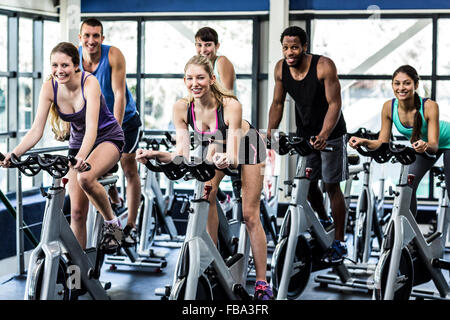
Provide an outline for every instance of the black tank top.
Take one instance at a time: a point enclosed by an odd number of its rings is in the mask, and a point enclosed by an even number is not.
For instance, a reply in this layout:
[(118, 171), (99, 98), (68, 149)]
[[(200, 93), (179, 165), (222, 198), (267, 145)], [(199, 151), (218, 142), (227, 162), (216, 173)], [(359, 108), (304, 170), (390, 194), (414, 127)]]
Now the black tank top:
[[(320, 55), (312, 55), (310, 67), (305, 78), (299, 81), (294, 79), (291, 74), (286, 61), (283, 61), (282, 70), (282, 81), (284, 89), (295, 101), (295, 115), (297, 130), (296, 134), (308, 139), (312, 136), (319, 134), (322, 128), (325, 116), (328, 109), (328, 103), (325, 94), (325, 88), (323, 84), (317, 77), (317, 65)], [(342, 112), (334, 129), (328, 139), (334, 139), (340, 137), (346, 133), (346, 124)]]
[(187, 108), (187, 120), (189, 125), (194, 131), (194, 138), (197, 143), (201, 142), (203, 146), (207, 145), (213, 140), (215, 144), (222, 145), (222, 150), (216, 152), (226, 152), (226, 144), (227, 132), (228, 126), (225, 124), (223, 111), (223, 107), (221, 104), (216, 110), (216, 126), (214, 130), (208, 131), (203, 131), (197, 127), (196, 123), (194, 107), (193, 101)]

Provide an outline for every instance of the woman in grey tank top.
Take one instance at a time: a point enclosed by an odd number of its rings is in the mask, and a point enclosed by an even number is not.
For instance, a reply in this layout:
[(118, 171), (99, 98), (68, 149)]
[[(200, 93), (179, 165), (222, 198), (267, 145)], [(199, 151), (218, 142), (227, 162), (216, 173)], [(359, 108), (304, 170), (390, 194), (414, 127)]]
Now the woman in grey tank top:
[[(41, 89), (37, 112), (32, 127), (11, 153), (7, 154), (4, 161), (0, 163), (1, 166), (9, 166), (12, 152), (19, 157), (36, 145), (41, 139), (48, 117), (51, 123), (57, 139), (61, 140), (67, 135), (68, 127), (61, 119), (61, 117), (71, 122), (71, 137), (68, 142), (77, 146), (77, 151), (74, 155), (77, 162), (74, 166), (70, 164), (68, 189), (71, 201), (71, 227), (81, 246), (85, 249), (86, 243), (86, 223), (89, 201), (93, 203), (105, 219), (105, 229), (103, 243), (106, 251), (111, 252), (119, 249), (121, 229), (113, 212), (105, 190), (96, 180), (106, 173), (118, 162), (124, 141), (123, 132), (115, 120), (106, 113), (105, 108), (101, 108), (102, 93), (96, 78), (83, 76), (79, 69), (79, 57), (77, 48), (72, 43), (60, 42), (52, 51), (50, 56), (52, 73), (51, 78), (44, 82)], [(79, 145), (75, 142), (81, 137), (74, 137), (73, 131), (83, 135)], [(88, 171), (87, 162), (92, 167)], [(73, 126), (76, 122), (77, 128)]]

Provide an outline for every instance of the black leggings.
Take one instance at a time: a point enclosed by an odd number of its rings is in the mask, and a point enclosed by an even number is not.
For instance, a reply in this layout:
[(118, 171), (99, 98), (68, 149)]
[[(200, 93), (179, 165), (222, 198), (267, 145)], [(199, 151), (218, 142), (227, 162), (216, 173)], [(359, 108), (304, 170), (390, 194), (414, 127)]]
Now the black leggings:
[(415, 217), (417, 213), (417, 203), (416, 192), (419, 184), (426, 172), (428, 172), (435, 164), (442, 154), (444, 155), (443, 161), (445, 177), (445, 181), (447, 188), (447, 193), (450, 198), (450, 149), (439, 149), (436, 155), (436, 160), (428, 160), (423, 157), (420, 154), (416, 155), (416, 160), (409, 168), (409, 173), (416, 175), (413, 184), (413, 192), (411, 201), (410, 210)]

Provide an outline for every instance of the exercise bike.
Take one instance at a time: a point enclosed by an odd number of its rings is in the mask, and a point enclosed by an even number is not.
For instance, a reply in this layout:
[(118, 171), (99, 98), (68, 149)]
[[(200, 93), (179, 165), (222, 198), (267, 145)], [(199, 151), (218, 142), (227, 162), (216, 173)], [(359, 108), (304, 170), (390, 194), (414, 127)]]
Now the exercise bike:
[(289, 299), (295, 299), (301, 295), (307, 285), (312, 272), (332, 267), (340, 279), (340, 285), (356, 288), (366, 288), (366, 281), (352, 278), (344, 263), (333, 265), (325, 263), (322, 259), (326, 250), (331, 247), (334, 237), (334, 224), (324, 228), (307, 200), (310, 181), (311, 169), (306, 167), (306, 156), (313, 152), (313, 148), (305, 139), (298, 137), (289, 137), (280, 131), (278, 141), (274, 144), (274, 148), (280, 155), (295, 154), (299, 156), (296, 173), (293, 183), (292, 196), (281, 226), (279, 240), (272, 257), (271, 266), (271, 285), (278, 300)]
[[(168, 265), (164, 254), (159, 251), (154, 250), (153, 246), (155, 242), (158, 232), (164, 232), (169, 235), (171, 241), (182, 241), (182, 238), (179, 236), (171, 215), (176, 198), (173, 189), (173, 181), (169, 182), (165, 197), (160, 187), (160, 181), (159, 172), (153, 171), (146, 169), (142, 185), (141, 201), (136, 222), (137, 232), (137, 244), (133, 247), (122, 247), (119, 253), (115, 255), (108, 255), (105, 259), (105, 264), (111, 264), (111, 269), (115, 270), (117, 265), (122, 265), (137, 268), (142, 268), (160, 271)], [(167, 151), (173, 146), (170, 133), (165, 131), (165, 136), (157, 135), (149, 137), (143, 137), (142, 141), (146, 143), (146, 149), (159, 150), (160, 146), (164, 145)], [(122, 225), (127, 224), (128, 212), (126, 211), (118, 216)], [(182, 198), (184, 202), (187, 202), (187, 198)]]
[[(205, 186), (205, 182), (214, 178), (216, 167), (212, 164), (202, 161), (195, 161), (186, 162), (179, 156), (169, 163), (160, 163), (150, 159), (146, 164), (150, 170), (161, 170), (170, 180), (187, 179), (195, 179), (194, 198), (191, 203), (185, 239), (178, 258), (172, 286), (164, 288), (165, 294), (171, 300), (221, 300), (226, 299), (251, 300), (250, 296), (245, 289), (250, 243), (245, 224), (241, 222), (239, 241), (239, 248), (237, 253), (225, 260), (223, 258), (206, 230), (209, 206), (208, 196), (212, 186)], [(239, 172), (235, 170), (224, 169), (225, 174), (238, 176)]]
[[(73, 165), (77, 162), (73, 157), (45, 154), (32, 154), (22, 161), (12, 153), (11, 158), (12, 167), (18, 168), (24, 175), (33, 176), (43, 170), (49, 173), (53, 178), (51, 186), (46, 193), (42, 187), (41, 192), (47, 199), (43, 221), (40, 242), (31, 254), (28, 269), (24, 300), (73, 300), (88, 292), (93, 299), (109, 300), (106, 290), (110, 288), (110, 283), (102, 285), (99, 280), (101, 267), (104, 255), (104, 251), (100, 244), (101, 224), (96, 224), (92, 233), (96, 235), (90, 240), (97, 239), (96, 245), (83, 250), (74, 235), (67, 220), (62, 211), (65, 195), (65, 189), (68, 179), (63, 178), (69, 170), (69, 160)], [(103, 181), (99, 181), (102, 185), (107, 186), (115, 182), (119, 177), (115, 176)], [(0, 154), (0, 160), (5, 158)]]
[[(444, 247), (449, 218), (447, 207), (448, 203), (448, 196), (444, 195), (443, 211), (439, 218), (439, 225), (436, 232), (426, 239), (421, 232), (415, 218), (410, 211), (410, 205), (412, 193), (412, 184), (414, 180), (414, 175), (408, 173), (408, 167), (416, 160), (416, 152), (410, 147), (391, 143), (383, 143), (377, 150), (369, 152), (381, 154), (385, 157), (392, 158), (401, 164), (401, 170), (398, 184), (395, 191), (391, 191), (394, 196), (392, 215), (385, 232), (379, 260), (375, 270), (373, 298), (379, 300), (409, 300), (414, 286), (433, 280), (438, 292), (429, 298), (442, 299), (450, 299), (450, 288), (442, 273), (442, 269), (450, 270), (450, 261), (443, 260)], [(433, 159), (434, 156), (423, 154), (427, 158)]]

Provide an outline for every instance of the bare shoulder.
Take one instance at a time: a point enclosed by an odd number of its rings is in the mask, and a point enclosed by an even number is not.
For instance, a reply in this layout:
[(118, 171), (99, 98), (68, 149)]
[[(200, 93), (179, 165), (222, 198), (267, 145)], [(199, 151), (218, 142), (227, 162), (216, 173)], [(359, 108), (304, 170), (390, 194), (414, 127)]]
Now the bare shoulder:
[(230, 60), (225, 56), (222, 55), (217, 58), (217, 62), (218, 66), (227, 66), (231, 65), (232, 67), (232, 64)]
[(424, 115), (427, 117), (433, 115), (439, 114), (439, 108), (438, 103), (430, 99), (427, 99), (424, 104)]
[(388, 117), (386, 118), (392, 119), (392, 113), (391, 108), (392, 110), (392, 100), (389, 100), (385, 101), (382, 108), (382, 112), (383, 116)]
[(226, 108), (228, 112), (236, 112), (242, 110), (242, 106), (240, 102), (237, 99), (229, 97), (225, 97), (223, 100), (223, 105), (225, 110)]
[(186, 114), (188, 106), (188, 104), (187, 100), (182, 98), (176, 101), (173, 106), (173, 114), (182, 115)]
[(43, 82), (41, 89), (41, 94), (50, 100), (53, 100), (53, 90), (52, 77), (50, 77), (50, 78)]
[(433, 109), (437, 109), (438, 107), (438, 105), (436, 101), (429, 99), (427, 99), (424, 104), (425, 108), (430, 109), (430, 108)]
[(85, 72), (84, 89), (85, 92), (94, 92), (98, 91), (101, 93), (100, 85), (96, 77), (90, 73), (89, 72)]
[(276, 80), (282, 80), (282, 67), (284, 59), (280, 59), (276, 64), (274, 70), (275, 81)]
[(85, 85), (92, 85), (99, 84), (98, 79), (92, 74), (86, 71), (84, 77)]
[(317, 74), (319, 78), (324, 78), (327, 76), (332, 76), (337, 75), (337, 69), (335, 64), (333, 60), (325, 56), (320, 56), (318, 61), (317, 64)]
[(173, 111), (172, 115), (175, 127), (179, 127), (181, 123), (187, 123), (187, 116), (188, 102), (184, 99), (183, 98), (176, 101), (173, 106)]
[(109, 50), (108, 57), (111, 64), (125, 63), (125, 60), (124, 56), (120, 49), (114, 46), (111, 46)]

